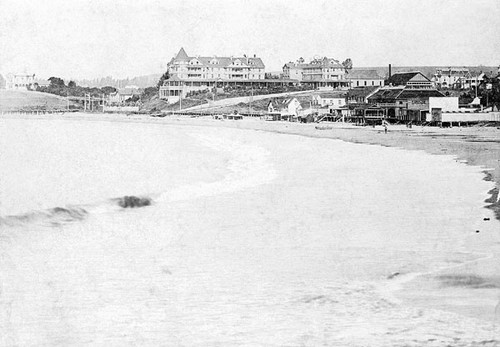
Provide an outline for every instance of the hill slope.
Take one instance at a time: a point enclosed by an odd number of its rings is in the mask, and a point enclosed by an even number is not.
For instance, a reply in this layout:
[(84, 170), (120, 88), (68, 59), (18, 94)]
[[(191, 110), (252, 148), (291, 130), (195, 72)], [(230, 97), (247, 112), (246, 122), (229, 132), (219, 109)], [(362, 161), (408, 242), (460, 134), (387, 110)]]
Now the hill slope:
[(51, 94), (32, 91), (24, 91), (0, 90), (0, 111), (40, 110), (52, 110), (65, 109), (67, 106), (67, 102), (65, 98)]

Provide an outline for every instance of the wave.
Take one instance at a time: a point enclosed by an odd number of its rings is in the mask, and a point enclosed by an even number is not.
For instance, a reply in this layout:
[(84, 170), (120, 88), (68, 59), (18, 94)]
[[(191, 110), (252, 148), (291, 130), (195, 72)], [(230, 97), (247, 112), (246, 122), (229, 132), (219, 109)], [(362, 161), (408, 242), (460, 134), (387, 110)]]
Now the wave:
[(45, 210), (37, 211), (33, 211), (25, 214), (0, 217), (0, 225), (14, 226), (23, 224), (36, 223), (47, 224), (51, 226), (57, 226), (73, 222), (80, 221), (86, 218), (89, 212), (85, 208), (76, 206), (72, 206), (70, 207), (56, 207)]
[(92, 213), (109, 213), (115, 211), (117, 207), (124, 209), (147, 207), (153, 205), (153, 195), (155, 203), (168, 203), (227, 193), (230, 193), (268, 183), (277, 177), (277, 173), (268, 159), (270, 153), (260, 146), (250, 145), (236, 140), (210, 136), (200, 132), (194, 132), (189, 134), (203, 146), (219, 151), (229, 153), (231, 158), (227, 165), (228, 173), (219, 181), (207, 183), (201, 182), (181, 186), (169, 191), (164, 191), (148, 196), (125, 195), (121, 197), (109, 199), (99, 203), (82, 205), (75, 205), (64, 207), (57, 207), (40, 211), (35, 211), (20, 215), (0, 217), (0, 225), (16, 225), (32, 223), (54, 226), (81, 221), (88, 217)]
[(149, 206), (153, 203), (152, 198), (145, 196), (141, 197), (130, 195), (111, 199), (103, 203), (72, 206), (60, 207), (56, 207), (44, 210), (30, 212), (18, 215), (12, 215), (4, 217), (0, 217), (0, 225), (11, 226), (15, 226), (29, 224), (38, 224), (52, 226), (58, 226), (81, 221), (87, 218), (91, 212), (95, 211), (110, 210), (109, 207), (118, 206), (124, 209), (129, 208), (137, 208)]

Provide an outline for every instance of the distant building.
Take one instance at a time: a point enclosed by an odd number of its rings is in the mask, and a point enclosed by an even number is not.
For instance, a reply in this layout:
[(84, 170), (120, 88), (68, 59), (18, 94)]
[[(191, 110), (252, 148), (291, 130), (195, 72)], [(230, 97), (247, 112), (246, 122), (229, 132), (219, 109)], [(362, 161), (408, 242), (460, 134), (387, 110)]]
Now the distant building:
[(478, 86), (483, 82), (485, 75), (485, 73), (480, 72), (482, 73), (475, 73), (477, 74), (469, 73), (465, 76), (461, 77), (456, 84), (456, 88), (464, 90), (465, 89), (469, 89), (474, 88)]
[(213, 56), (209, 57), (193, 56), (188, 56), (182, 47), (177, 54), (168, 64), (168, 70), (170, 75), (170, 79), (166, 80), (160, 88), (159, 95), (161, 99), (165, 99), (171, 102), (176, 102), (182, 97), (186, 97), (188, 93), (195, 91), (200, 91), (224, 85), (225, 84), (246, 86), (251, 84), (265, 81), (265, 66), (261, 58), (256, 56), (250, 57), (245, 55), (242, 57), (223, 57)]
[(288, 98), (280, 101), (271, 100), (267, 106), (267, 111), (270, 113), (281, 113), (281, 115), (294, 116), (298, 116), (300, 111), (302, 110), (302, 106), (297, 98)]
[(291, 120), (298, 117), (303, 108), (300, 102), (295, 98), (287, 98), (280, 101), (275, 100), (271, 100), (268, 104), (268, 115), (270, 120)]
[(261, 59), (255, 56), (251, 57), (244, 56), (242, 57), (219, 57), (215, 56), (209, 57), (203, 57), (197, 56), (189, 57), (182, 47), (174, 59), (172, 59), (168, 65), (170, 75), (179, 79), (190, 79), (195, 81), (202, 80), (211, 80), (215, 79), (230, 80), (235, 80), (265, 79), (265, 66)]
[(33, 82), (33, 89), (36, 90), (36, 88), (41, 87), (48, 87), (50, 85), (50, 81), (43, 79), (35, 79)]
[(35, 77), (35, 74), (19, 73), (15, 74), (11, 74), (7, 75), (6, 84), (6, 89), (9, 90), (29, 90), (33, 85)]
[(400, 86), (407, 87), (413, 89), (434, 89), (435, 87), (432, 81), (419, 71), (415, 71), (411, 72), (398, 72), (391, 75), (385, 82), (385, 86)]
[(384, 86), (384, 78), (380, 76), (376, 70), (362, 69), (350, 70), (346, 77), (350, 82), (350, 88), (361, 87), (365, 87)]
[(448, 67), (450, 68), (442, 68), (436, 69), (436, 73), (434, 75), (432, 79), (435, 83), (436, 87), (441, 88), (457, 88), (461, 79), (470, 76), (469, 69), (464, 67), (462, 68), (454, 68)]
[(317, 105), (321, 107), (329, 106), (333, 106), (334, 108), (338, 108), (342, 107), (346, 105), (346, 92), (325, 92), (321, 93), (317, 93), (312, 96), (312, 101), (313, 105)]
[(135, 86), (127, 86), (124, 88), (118, 89), (116, 92), (112, 93), (108, 96), (108, 103), (112, 105), (116, 105), (125, 103), (127, 100), (135, 98), (134, 97), (134, 95), (137, 99), (141, 95), (142, 91), (139, 87)]
[(488, 122), (500, 122), (500, 112), (494, 109), (484, 110), (481, 107), (478, 100), (473, 101), (468, 107), (462, 108), (459, 105), (459, 97), (441, 97), (437, 98), (431, 97), (429, 100), (429, 111), (426, 120), (429, 122), (440, 124), (457, 124), (457, 125), (469, 123)]
[(339, 61), (332, 58), (323, 57), (325, 58), (316, 58), (307, 63), (306, 64), (302, 58), (294, 62), (289, 62), (283, 66), (283, 77), (286, 79), (291, 79), (299, 81), (302, 84), (307, 84), (314, 88), (325, 87), (338, 88), (349, 87), (349, 82), (346, 78), (345, 68)]
[(430, 97), (444, 97), (444, 94), (435, 89), (431, 81), (420, 72), (409, 72), (405, 73), (394, 73), (386, 82), (387, 85), (376, 90), (366, 97), (370, 106), (383, 110), (383, 117), (396, 121), (410, 122), (408, 121), (421, 122), (426, 121), (426, 114), (428, 113)]

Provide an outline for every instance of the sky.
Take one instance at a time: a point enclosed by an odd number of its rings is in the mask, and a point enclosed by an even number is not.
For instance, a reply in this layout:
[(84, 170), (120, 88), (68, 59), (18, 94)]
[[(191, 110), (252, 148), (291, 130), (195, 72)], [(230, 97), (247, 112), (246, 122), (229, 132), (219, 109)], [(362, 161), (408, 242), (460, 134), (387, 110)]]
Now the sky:
[(110, 76), (121, 78), (164, 72), (170, 59), (183, 47), (190, 56), (238, 56), (255, 54), (263, 59), (267, 71), (280, 71), (285, 63), (303, 56), (306, 60), (317, 56), (328, 56), (342, 61), (349, 57), (355, 67), (380, 66), (413, 66), (436, 65), (447, 66), (476, 65), (499, 66), (500, 59), (500, 0), (312, 0), (305, 1), (287, 0), (139, 0), (0, 0), (0, 73), (30, 72), (45, 78), (53, 76), (78, 79)]

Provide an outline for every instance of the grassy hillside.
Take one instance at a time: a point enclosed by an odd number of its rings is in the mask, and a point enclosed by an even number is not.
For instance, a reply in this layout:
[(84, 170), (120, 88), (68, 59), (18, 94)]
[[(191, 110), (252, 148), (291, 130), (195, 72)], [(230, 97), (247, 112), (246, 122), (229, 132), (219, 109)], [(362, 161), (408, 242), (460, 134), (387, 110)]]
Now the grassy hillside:
[(6, 111), (41, 110), (55, 110), (66, 109), (67, 105), (66, 99), (52, 94), (30, 91), (22, 91), (0, 90), (0, 111)]

